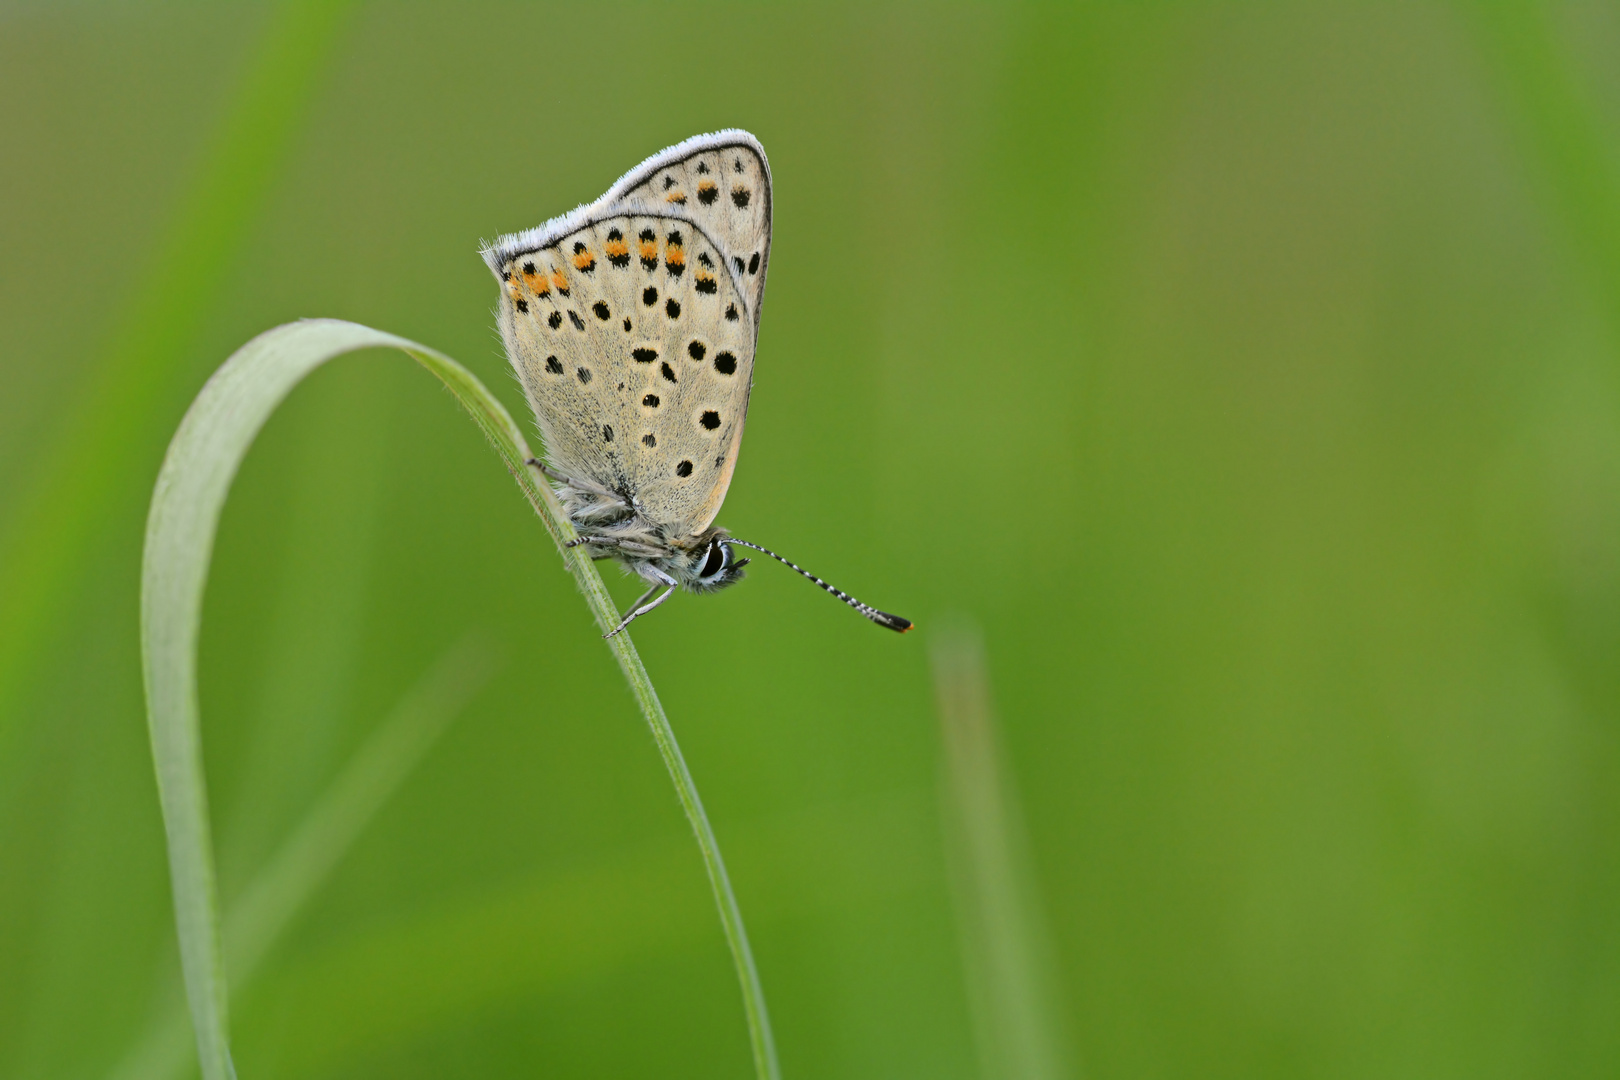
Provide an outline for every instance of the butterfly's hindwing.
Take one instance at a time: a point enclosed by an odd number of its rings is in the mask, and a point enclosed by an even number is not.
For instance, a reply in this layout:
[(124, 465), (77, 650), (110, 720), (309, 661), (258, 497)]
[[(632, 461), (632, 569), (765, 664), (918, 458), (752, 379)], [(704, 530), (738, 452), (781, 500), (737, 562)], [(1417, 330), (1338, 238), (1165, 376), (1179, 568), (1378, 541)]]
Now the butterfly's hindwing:
[(746, 310), (757, 320), (769, 256), (772, 196), (768, 166), (753, 141), (711, 144), (698, 140), (655, 156), (615, 187), (615, 209), (634, 212), (681, 213), (700, 225), (726, 253), (726, 270), (744, 297)]

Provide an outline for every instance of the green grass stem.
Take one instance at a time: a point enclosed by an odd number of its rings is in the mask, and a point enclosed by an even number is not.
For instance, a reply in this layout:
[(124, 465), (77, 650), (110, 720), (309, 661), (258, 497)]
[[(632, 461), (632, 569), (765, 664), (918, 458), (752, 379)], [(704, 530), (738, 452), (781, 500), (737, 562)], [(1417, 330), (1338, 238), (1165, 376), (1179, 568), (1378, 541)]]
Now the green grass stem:
[[(196, 660), (203, 594), (216, 526), (230, 484), (251, 443), (276, 407), (306, 375), (333, 358), (364, 348), (385, 347), (405, 352), (441, 380), (467, 411), (505, 463), (551, 535), (603, 632), (617, 625), (618, 613), (599, 574), (583, 549), (564, 546), (575, 534), (552, 491), (525, 462), (533, 456), (516, 424), (497, 399), (465, 368), (432, 349), (381, 331), (337, 320), (308, 320), (271, 329), (242, 347), (212, 376), (186, 414), (170, 446), (152, 500), (143, 565), (141, 629), (149, 725), (168, 846), (183, 978), (204, 1080), (232, 1079), (227, 1000), (216, 883), (203, 768), (196, 686)], [(779, 1080), (779, 1071), (762, 991), (741, 918), (715, 837), (665, 714), (628, 632), (607, 641), (648, 723), (696, 836), (740, 981), (756, 1071), (760, 1080)]]

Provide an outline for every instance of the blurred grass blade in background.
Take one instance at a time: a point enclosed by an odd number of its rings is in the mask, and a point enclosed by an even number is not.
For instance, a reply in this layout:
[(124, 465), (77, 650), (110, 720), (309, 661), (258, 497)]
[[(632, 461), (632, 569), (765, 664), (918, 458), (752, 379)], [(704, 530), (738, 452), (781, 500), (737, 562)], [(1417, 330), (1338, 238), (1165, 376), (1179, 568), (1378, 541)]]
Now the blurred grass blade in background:
[[(229, 1051), (227, 996), (220, 939), (217, 891), (202, 758), (196, 683), (197, 647), (204, 587), (218, 520), (233, 477), (259, 429), (300, 380), (332, 358), (369, 347), (397, 348), (435, 374), (466, 409), (499, 454), (552, 535), (604, 633), (618, 624), (618, 615), (599, 575), (582, 549), (564, 546), (574, 533), (548, 485), (538, 484), (526, 462), (533, 456), (509, 414), (476, 377), (446, 356), (397, 336), (339, 320), (307, 320), (269, 330), (238, 350), (203, 387), (172, 441), (153, 495), (143, 562), (141, 630), (149, 725), (168, 849), (183, 978), (195, 1028), (204, 1080), (234, 1077)], [(779, 1076), (762, 991), (719, 849), (673, 734), (627, 632), (608, 641), (649, 724), (700, 846), (739, 977), (757, 1072), (762, 1079)]]
[(1483, 57), (1491, 63), (1511, 103), (1509, 113), (1537, 158), (1555, 216), (1561, 221), (1567, 242), (1581, 255), (1613, 325), (1620, 328), (1620, 149), (1605, 128), (1601, 102), (1581, 85), (1578, 65), (1572, 62), (1568, 41), (1560, 39), (1555, 5), (1494, 1), (1463, 6), (1469, 18), (1476, 24)]
[(54, 449), (39, 456), (45, 467), (32, 480), (20, 508), (0, 542), (0, 762), (4, 762), (16, 705), (36, 656), (48, 653), (54, 622), (68, 606), (88, 549), (108, 530), (101, 527), (123, 500), (120, 493), (139, 489), (148, 459), (135, 451), (177, 374), (176, 367), (219, 294), (235, 278), (228, 268), (278, 176), (278, 168), (301, 125), (305, 107), (351, 7), (349, 0), (288, 0), (277, 7), (195, 181), (177, 202), (179, 208), (140, 284), (129, 297), (82, 398), (62, 422)]
[(1060, 1080), (1070, 1075), (1056, 1023), (1047, 940), (1027, 856), (1027, 844), (1011, 779), (1001, 760), (981, 634), (974, 625), (958, 619), (935, 634), (931, 649), (943, 751), (942, 808), (974, 1034), (984, 1080)]
[(472, 633), (448, 651), (424, 674), (321, 798), (268, 867), (255, 878), (232, 907), (224, 926), (225, 953), (240, 980), (249, 977), (296, 911), (331, 870), (371, 818), (496, 669), (498, 649)]
[[(300, 822), (266, 868), (251, 880), (224, 919), (225, 954), (237, 994), (250, 982), (264, 956), (392, 794), (495, 671), (498, 649), (474, 632), (445, 652), (411, 687)], [(186, 1072), (188, 1024), (182, 1008), (162, 1015), (156, 1026), (113, 1073), (115, 1080), (169, 1080)]]

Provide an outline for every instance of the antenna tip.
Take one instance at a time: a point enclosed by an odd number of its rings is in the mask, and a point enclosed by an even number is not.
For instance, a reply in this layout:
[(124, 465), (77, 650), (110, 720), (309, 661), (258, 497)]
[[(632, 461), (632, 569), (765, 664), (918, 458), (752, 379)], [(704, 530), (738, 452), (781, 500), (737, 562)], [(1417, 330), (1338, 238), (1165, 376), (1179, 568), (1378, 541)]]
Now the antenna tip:
[(901, 633), (906, 633), (916, 625), (911, 621), (902, 617), (880, 612), (882, 619), (874, 619), (878, 624)]

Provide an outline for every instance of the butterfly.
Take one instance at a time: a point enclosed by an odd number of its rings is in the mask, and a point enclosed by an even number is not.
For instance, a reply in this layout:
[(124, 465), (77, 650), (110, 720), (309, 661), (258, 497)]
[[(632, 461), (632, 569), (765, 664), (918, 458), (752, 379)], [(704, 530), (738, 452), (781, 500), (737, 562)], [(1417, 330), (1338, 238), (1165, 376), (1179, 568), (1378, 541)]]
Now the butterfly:
[(528, 463), (549, 477), (579, 536), (569, 546), (583, 545), (594, 558), (614, 558), (650, 586), (607, 637), (664, 603), (680, 588), (705, 594), (737, 583), (750, 559), (735, 556), (736, 546), (757, 550), (795, 570), (882, 627), (905, 632), (912, 622), (870, 607), (777, 554), (713, 526), (734, 472), (747, 413), (771, 239), (772, 191), (768, 161), (758, 141), (744, 130), (727, 130), (688, 139), (649, 158), (620, 178), (601, 198), (525, 232), (503, 236), (481, 252), (502, 287), (496, 318), (507, 353), (535, 413), (547, 458)]

